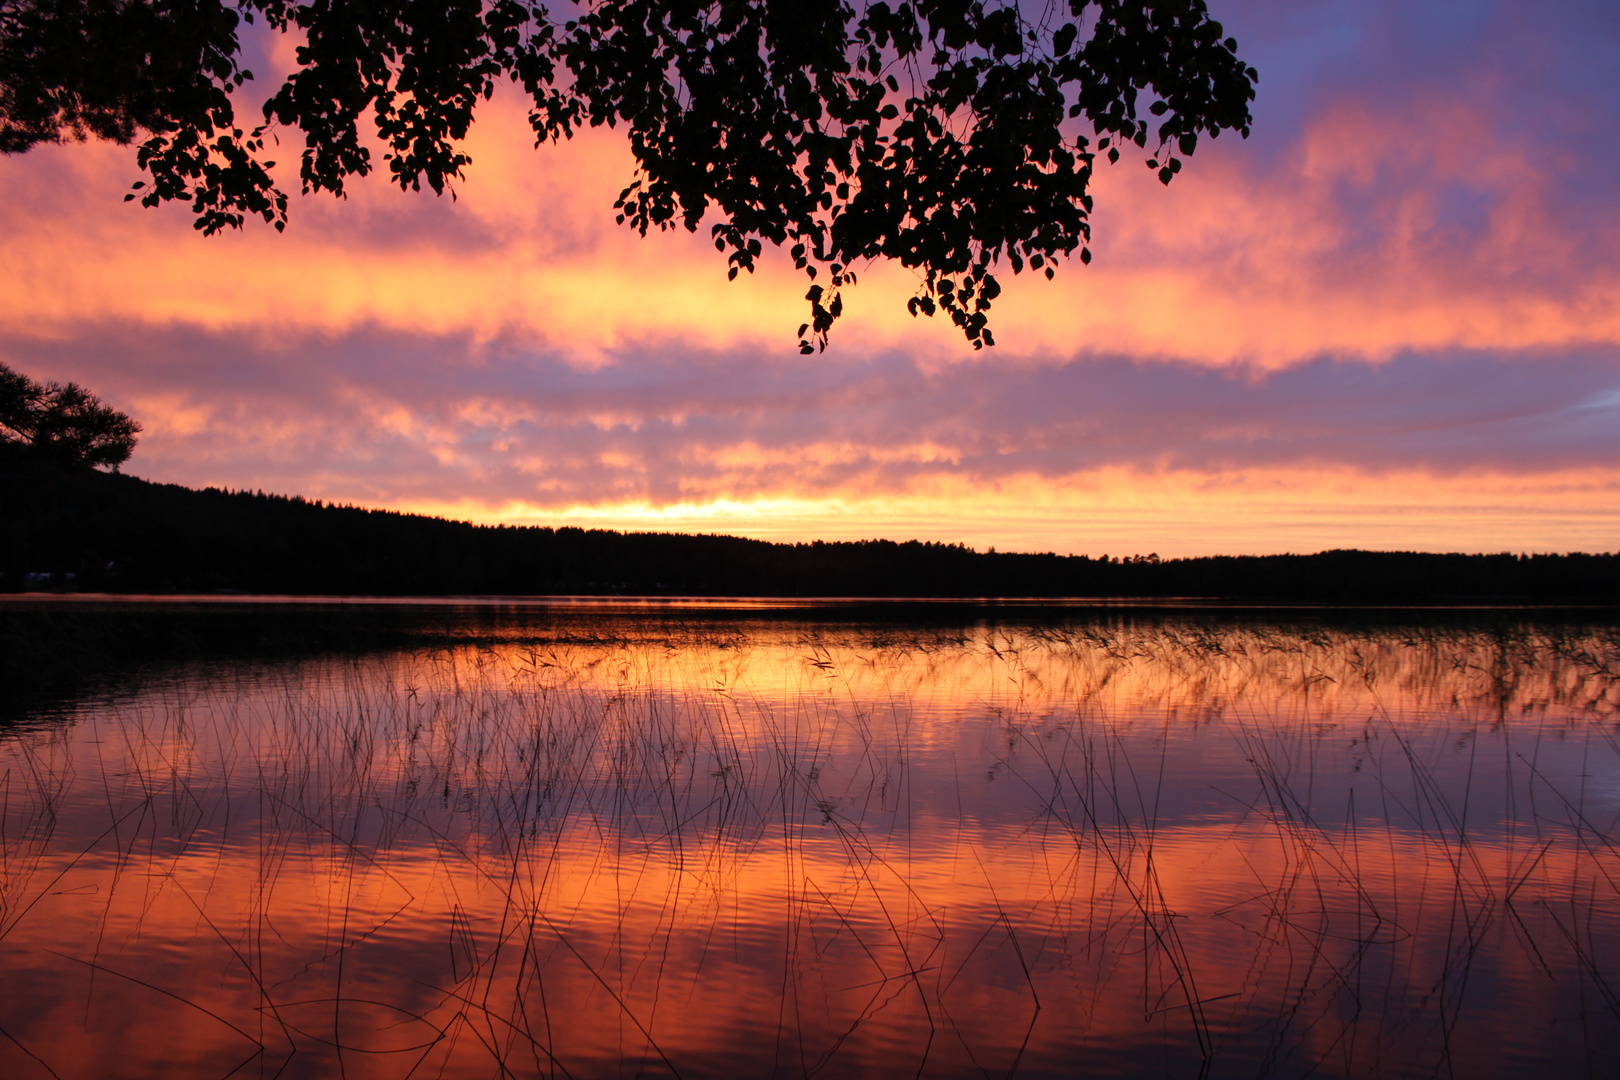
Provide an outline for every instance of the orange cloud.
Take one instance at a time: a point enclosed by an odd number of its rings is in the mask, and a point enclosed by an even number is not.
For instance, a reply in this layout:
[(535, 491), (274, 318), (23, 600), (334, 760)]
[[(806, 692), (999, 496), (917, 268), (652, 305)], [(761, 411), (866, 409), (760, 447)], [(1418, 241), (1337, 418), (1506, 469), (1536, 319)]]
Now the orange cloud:
[(1054, 481), (1026, 474), (990, 485), (949, 477), (892, 492), (852, 491), (821, 497), (796, 494), (792, 484), (750, 497), (727, 497), (725, 482), (685, 500), (607, 499), (571, 504), (543, 500), (405, 499), (399, 509), (481, 522), (743, 535), (770, 540), (908, 538), (1011, 550), (1123, 555), (1153, 551), (1166, 557), (1227, 553), (1312, 552), (1336, 547), (1472, 551), (1612, 550), (1620, 533), (1620, 479), (1609, 469), (1593, 469), (1528, 477), (1482, 472), (1459, 478), (1412, 470), (1370, 475), (1360, 470), (1283, 467), (1217, 473), (1106, 468)]
[(97, 144), (44, 149), (0, 161), (6, 258), (0, 269), (0, 341), (24, 370), (87, 381), (139, 415), (147, 433), (132, 467), (167, 479), (257, 487), (472, 518), (729, 531), (787, 539), (892, 535), (1066, 551), (1299, 550), (1325, 546), (1608, 549), (1616, 543), (1612, 351), (1620, 341), (1620, 215), (1569, 203), (1571, 160), (1497, 134), (1487, 105), (1421, 89), (1399, 111), (1343, 98), (1309, 116), (1292, 142), (1206, 145), (1168, 190), (1135, 164), (1100, 170), (1094, 265), (1012, 280), (997, 307), (998, 348), (973, 354), (948, 323), (904, 314), (915, 279), (894, 265), (866, 269), (827, 354), (804, 360), (793, 348), (805, 282), (778, 257), (733, 284), (703, 234), (637, 235), (612, 223), (612, 200), (633, 169), (621, 137), (600, 130), (536, 151), (517, 101), (498, 95), (467, 140), (474, 163), (454, 199), (400, 193), (375, 176), (342, 201), (297, 197), (290, 229), (201, 238), (180, 208), (145, 211), (117, 200), (135, 171), (130, 150)]
[[(395, 191), (378, 177), (356, 184), (348, 200), (297, 199), (287, 236), (261, 228), (210, 239), (191, 234), (183, 210), (141, 211), (116, 200), (134, 171), (127, 150), (103, 145), (50, 148), (0, 162), (0, 180), (26, 197), (11, 212), (0, 324), (41, 329), (92, 317), (254, 329), (272, 337), (292, 330), (336, 333), (366, 323), (422, 333), (521, 331), (542, 336), (588, 367), (653, 341), (754, 342), (773, 352), (790, 351), (805, 283), (779, 258), (767, 258), (760, 274), (731, 283), (702, 233), (640, 237), (612, 223), (612, 199), (632, 171), (627, 148), (615, 133), (597, 131), (534, 151), (518, 102), (498, 98), (485, 111), (467, 144), (475, 162), (453, 201)], [(1096, 264), (1066, 268), (1055, 284), (1026, 275), (1013, 281), (999, 307), (999, 359), (1093, 350), (1275, 368), (1326, 353), (1381, 358), (1401, 349), (1459, 347), (1511, 348), (1620, 340), (1615, 267), (1570, 268), (1571, 237), (1549, 211), (1549, 166), (1491, 140), (1483, 118), (1452, 102), (1418, 103), (1402, 123), (1346, 106), (1315, 119), (1301, 143), (1264, 173), (1238, 147), (1212, 146), (1167, 190), (1134, 165), (1101, 169)], [(902, 309), (916, 279), (898, 267), (880, 264), (865, 271), (834, 349), (894, 348), (961, 359), (968, 352), (943, 320), (913, 320)], [(1438, 221), (1441, 188), (1465, 182), (1489, 201), (1487, 227), (1458, 246)], [(1363, 200), (1375, 221), (1355, 216)]]

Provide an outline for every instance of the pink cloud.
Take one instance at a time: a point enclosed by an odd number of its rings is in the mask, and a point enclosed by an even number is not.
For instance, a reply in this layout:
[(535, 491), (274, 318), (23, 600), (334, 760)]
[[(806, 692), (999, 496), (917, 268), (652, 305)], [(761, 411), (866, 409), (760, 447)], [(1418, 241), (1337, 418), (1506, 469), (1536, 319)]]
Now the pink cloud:
[[(1013, 280), (997, 307), (997, 349), (972, 354), (948, 324), (904, 315), (914, 279), (892, 265), (867, 270), (826, 355), (800, 359), (794, 347), (804, 283), (779, 257), (733, 285), (701, 233), (639, 237), (613, 224), (610, 204), (632, 169), (620, 137), (603, 131), (534, 151), (517, 101), (497, 96), (468, 140), (475, 163), (453, 202), (361, 182), (348, 200), (296, 199), (288, 234), (194, 235), (182, 210), (143, 211), (118, 200), (136, 171), (127, 148), (72, 145), (1, 160), (0, 356), (37, 376), (81, 379), (137, 413), (148, 429), (132, 469), (160, 479), (259, 487), (478, 517), (686, 525), (795, 536), (887, 532), (1085, 551), (1098, 534), (1166, 552), (1307, 545), (1613, 547), (1620, 516), (1614, 414), (1620, 377), (1620, 211), (1592, 196), (1592, 155), (1546, 133), (1606, 130), (1620, 106), (1580, 105), (1538, 124), (1507, 108), (1526, 76), (1470, 37), (1434, 62), (1468, 77), (1429, 77), (1409, 59), (1395, 91), (1352, 80), (1330, 37), (1294, 27), (1319, 49), (1331, 78), (1281, 66), (1284, 86), (1263, 80), (1257, 139), (1206, 144), (1168, 190), (1136, 164), (1100, 170), (1093, 267)], [(1376, 40), (1342, 47), (1353, 59), (1396, 47)], [(1486, 21), (1465, 30), (1483, 41), (1507, 32)]]
[[(1546, 169), (1520, 148), (1492, 143), (1485, 120), (1455, 102), (1415, 102), (1401, 120), (1342, 105), (1316, 118), (1289, 154), (1261, 165), (1231, 139), (1207, 148), (1168, 191), (1140, 169), (1123, 165), (1100, 172), (1095, 266), (1069, 266), (1054, 284), (1027, 277), (1012, 281), (999, 310), (1001, 356), (1072, 354), (1090, 349), (1210, 363), (1285, 366), (1325, 353), (1383, 358), (1402, 348), (1523, 347), (1620, 340), (1615, 219), (1562, 222), (1547, 204), (1557, 194)], [(115, 199), (132, 172), (127, 151), (109, 146), (52, 148), (0, 163), (0, 180), (21, 196), (0, 214), (9, 239), (0, 324), (38, 331), (89, 317), (287, 332), (340, 332), (364, 322), (422, 333), (517, 331), (545, 338), (586, 365), (635, 342), (677, 341), (791, 350), (804, 284), (780, 258), (755, 277), (731, 285), (702, 235), (668, 234), (642, 240), (611, 222), (611, 199), (632, 170), (627, 152), (613, 136), (597, 132), (561, 146), (532, 151), (517, 103), (497, 101), (469, 141), (476, 165), (453, 202), (397, 192), (374, 178), (341, 203), (324, 198), (298, 199), (288, 236), (261, 229), (214, 239), (191, 235), (180, 210), (142, 212)], [(904, 315), (914, 279), (899, 267), (879, 265), (849, 297), (852, 313), (840, 327), (836, 348), (887, 346), (962, 360), (969, 355), (949, 327)], [(1482, 208), (1472, 228), (1446, 222), (1446, 192), (1464, 192)]]

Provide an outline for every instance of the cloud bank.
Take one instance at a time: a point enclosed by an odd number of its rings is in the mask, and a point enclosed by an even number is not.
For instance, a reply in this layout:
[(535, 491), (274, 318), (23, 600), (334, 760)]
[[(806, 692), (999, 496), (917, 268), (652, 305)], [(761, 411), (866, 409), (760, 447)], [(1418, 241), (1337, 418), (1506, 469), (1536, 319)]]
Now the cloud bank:
[(997, 349), (972, 354), (947, 323), (907, 317), (910, 275), (883, 265), (864, 273), (827, 354), (801, 359), (794, 348), (803, 287), (782, 258), (734, 285), (700, 235), (637, 236), (612, 224), (611, 202), (631, 170), (627, 151), (609, 132), (531, 151), (517, 104), (497, 97), (468, 142), (475, 163), (453, 202), (363, 183), (347, 201), (296, 199), (290, 230), (201, 239), (178, 210), (143, 211), (118, 201), (136, 171), (126, 148), (68, 145), (1, 161), (0, 357), (35, 376), (85, 381), (147, 425), (130, 471), (156, 479), (274, 490), (492, 520), (712, 529), (775, 537), (891, 535), (1073, 551), (1267, 551), (1346, 545), (1477, 550), (1615, 549), (1620, 505), (1620, 214), (1610, 196), (1620, 95), (1603, 71), (1620, 40), (1620, 17), (1595, 3), (1534, 12), (1488, 3), (1254, 3), (1213, 4), (1262, 74), (1254, 139), (1207, 144), (1168, 190), (1137, 165), (1102, 170), (1094, 266), (1011, 283), (996, 309)]

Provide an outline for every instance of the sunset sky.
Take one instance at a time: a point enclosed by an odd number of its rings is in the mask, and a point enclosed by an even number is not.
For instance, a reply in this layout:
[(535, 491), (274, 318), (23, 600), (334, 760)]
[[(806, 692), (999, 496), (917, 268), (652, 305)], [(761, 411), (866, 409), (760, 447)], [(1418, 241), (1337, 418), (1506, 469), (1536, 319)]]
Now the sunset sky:
[[(1100, 171), (1092, 265), (1011, 280), (992, 317), (997, 347), (975, 354), (946, 320), (908, 317), (911, 273), (881, 264), (865, 270), (824, 355), (798, 355), (804, 281), (779, 252), (734, 284), (702, 232), (638, 236), (613, 222), (612, 200), (632, 175), (624, 137), (604, 130), (535, 151), (517, 95), (496, 96), (467, 142), (474, 162), (454, 201), (361, 181), (346, 201), (296, 196), (284, 236), (261, 224), (215, 239), (194, 234), (186, 209), (145, 210), (120, 200), (137, 173), (133, 148), (81, 143), (0, 160), (0, 359), (37, 378), (80, 381), (141, 420), (146, 432), (126, 471), (151, 480), (263, 490), (483, 521), (733, 533), (772, 539), (925, 538), (1010, 550), (1173, 555), (1364, 548), (1481, 551), (1620, 550), (1620, 7), (1611, 0), (1534, 4), (1461, 0), (1207, 0), (1260, 74), (1253, 138), (1206, 141), (1168, 189), (1134, 158)], [(247, 65), (265, 76), (291, 68), (286, 42)]]

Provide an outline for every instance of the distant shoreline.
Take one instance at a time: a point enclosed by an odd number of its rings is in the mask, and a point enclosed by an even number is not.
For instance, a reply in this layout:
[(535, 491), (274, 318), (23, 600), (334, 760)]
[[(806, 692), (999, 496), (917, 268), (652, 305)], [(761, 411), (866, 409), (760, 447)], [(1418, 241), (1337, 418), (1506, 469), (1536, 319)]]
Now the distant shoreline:
[(1333, 612), (1368, 611), (1395, 612), (1620, 611), (1620, 601), (1582, 603), (1558, 600), (1515, 602), (1490, 600), (1413, 603), (1380, 602), (1354, 603), (1308, 600), (1272, 600), (1256, 598), (1118, 596), (1114, 597), (971, 596), (780, 596), (568, 594), (550, 595), (371, 595), (201, 593), (133, 593), (58, 590), (27, 592), (0, 592), (0, 605), (55, 604), (119, 607), (149, 605), (227, 607), (231, 606), (318, 607), (560, 608), (578, 610), (603, 609), (631, 613), (638, 610), (732, 612), (801, 610), (812, 613), (863, 607), (901, 609), (910, 606), (944, 609), (984, 608), (1012, 611), (1034, 608), (1050, 610), (1204, 612)]
[(0, 533), (0, 594), (349, 598), (576, 602), (613, 597), (651, 601), (961, 601), (1161, 605), (1581, 606), (1620, 605), (1620, 554), (1457, 554), (1339, 550), (1297, 555), (1108, 558), (1046, 553), (980, 552), (962, 545), (884, 540), (782, 543), (729, 536), (483, 525), (243, 491), (197, 490), (120, 475), (69, 469), (13, 456), (0, 463), (0, 503), (7, 519)]

